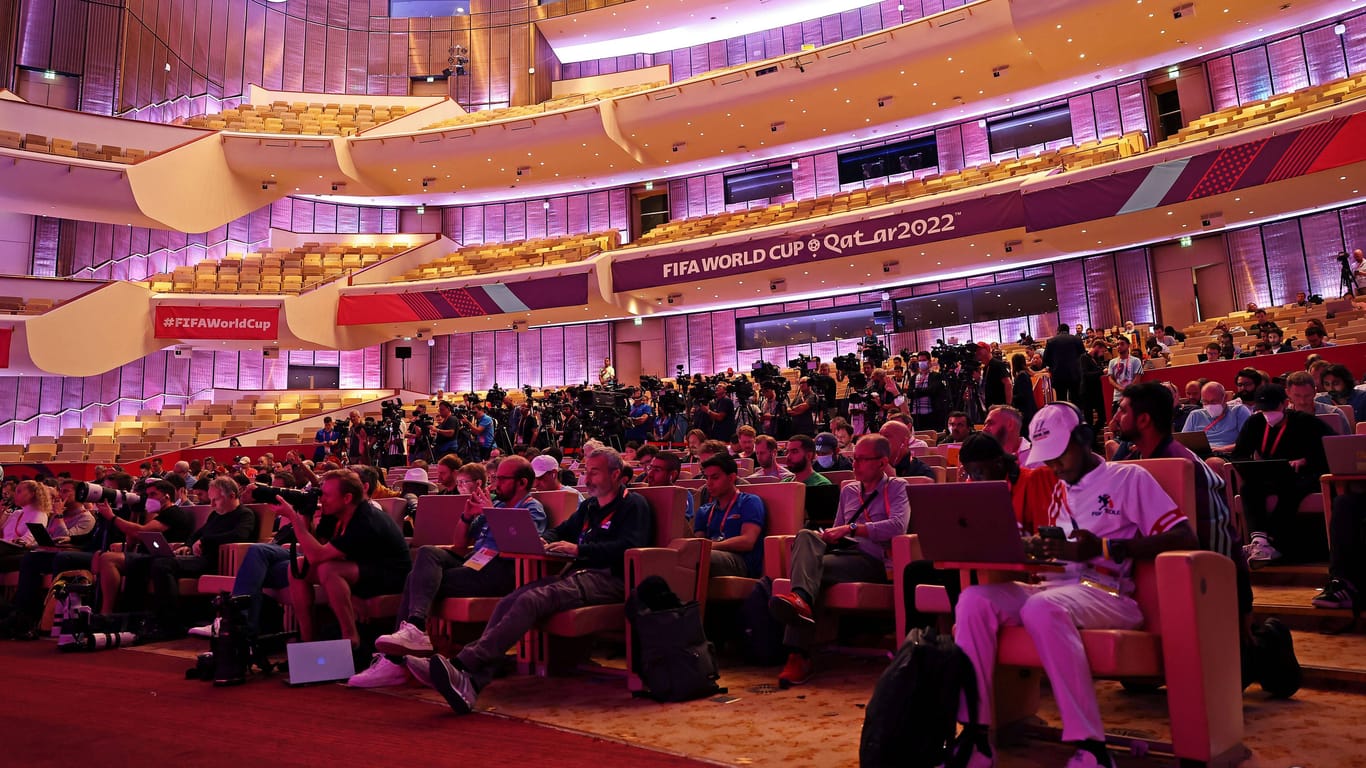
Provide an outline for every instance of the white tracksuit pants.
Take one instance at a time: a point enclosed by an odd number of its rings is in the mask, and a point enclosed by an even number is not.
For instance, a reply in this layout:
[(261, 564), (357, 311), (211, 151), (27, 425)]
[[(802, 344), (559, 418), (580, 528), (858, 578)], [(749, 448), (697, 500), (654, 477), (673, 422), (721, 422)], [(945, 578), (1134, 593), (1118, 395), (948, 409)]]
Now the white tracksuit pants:
[[(1100, 589), (1076, 584), (1055, 586), (1031, 585), (1014, 582), (971, 586), (963, 592), (956, 606), (955, 640), (971, 660), (976, 671), (979, 691), (979, 723), (991, 726), (993, 714), (992, 690), (998, 644), (998, 631), (1001, 626), (1023, 626), (1032, 639), (1055, 696), (1063, 722), (1063, 741), (1101, 740), (1105, 739), (1093, 682), (1079, 629), (1130, 629), (1142, 625), (1143, 616), (1136, 602), (1130, 597), (1112, 595)], [(967, 722), (966, 703), (960, 708), (960, 721)]]

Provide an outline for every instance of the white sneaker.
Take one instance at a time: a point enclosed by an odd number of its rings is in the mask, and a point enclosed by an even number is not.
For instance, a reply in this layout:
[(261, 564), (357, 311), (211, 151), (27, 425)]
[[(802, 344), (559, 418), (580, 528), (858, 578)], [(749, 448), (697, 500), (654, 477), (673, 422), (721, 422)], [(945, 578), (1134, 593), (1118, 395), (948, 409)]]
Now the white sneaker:
[(1270, 544), (1268, 540), (1262, 537), (1254, 537), (1250, 543), (1243, 548), (1250, 568), (1257, 569), (1271, 564), (1282, 558), (1281, 553)]
[(430, 669), (431, 661), (430, 657), (421, 657), (409, 656), (404, 659), (405, 665), (415, 681), (427, 688), (432, 688), (433, 686), (431, 679)]
[(371, 665), (368, 669), (352, 676), (347, 682), (347, 686), (359, 688), (375, 688), (401, 685), (407, 682), (409, 678), (409, 674), (405, 666), (392, 662), (384, 654), (376, 653), (373, 657)]
[(216, 618), (209, 624), (192, 628), (188, 630), (188, 635), (197, 637), (212, 638), (218, 634), (220, 623), (220, 619)]
[(1112, 757), (1108, 763), (1101, 763), (1094, 754), (1084, 749), (1078, 749), (1066, 765), (1066, 768), (1112, 768), (1114, 764)]
[(382, 653), (396, 655), (426, 655), (434, 652), (434, 648), (426, 632), (405, 621), (401, 621), (398, 630), (390, 634), (381, 636), (375, 640), (376, 650)]

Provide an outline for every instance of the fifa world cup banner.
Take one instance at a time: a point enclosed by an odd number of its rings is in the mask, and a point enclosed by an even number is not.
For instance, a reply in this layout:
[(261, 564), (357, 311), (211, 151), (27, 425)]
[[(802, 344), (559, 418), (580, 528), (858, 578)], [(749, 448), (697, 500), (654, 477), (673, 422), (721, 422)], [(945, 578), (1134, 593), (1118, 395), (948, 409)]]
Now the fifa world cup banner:
[(1024, 226), (1024, 209), (1020, 191), (1010, 192), (831, 225), (809, 233), (797, 234), (789, 232), (725, 244), (638, 258), (615, 260), (611, 265), (614, 292), (684, 283), (833, 260)]
[(256, 307), (202, 306), (157, 304), (154, 311), (155, 338), (164, 339), (259, 340), (275, 340), (279, 339), (280, 319), (280, 306)]

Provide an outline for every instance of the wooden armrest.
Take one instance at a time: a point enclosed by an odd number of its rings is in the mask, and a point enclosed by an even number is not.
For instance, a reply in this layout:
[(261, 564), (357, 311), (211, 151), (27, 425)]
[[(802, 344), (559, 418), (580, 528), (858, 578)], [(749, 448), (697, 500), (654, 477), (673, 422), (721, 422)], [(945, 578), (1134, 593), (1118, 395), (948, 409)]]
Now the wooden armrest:
[(705, 599), (705, 587), (709, 565), (711, 541), (706, 539), (674, 539), (668, 547), (635, 548), (626, 551), (625, 564), (628, 587), (633, 587), (648, 576), (657, 575), (663, 578), (679, 598), (684, 601)]
[(771, 535), (765, 537), (763, 544), (764, 548), (764, 574), (772, 579), (787, 578), (790, 570), (790, 554), (796, 535)]
[(252, 544), (244, 542), (221, 544), (218, 551), (218, 575), (235, 576), (239, 566)]

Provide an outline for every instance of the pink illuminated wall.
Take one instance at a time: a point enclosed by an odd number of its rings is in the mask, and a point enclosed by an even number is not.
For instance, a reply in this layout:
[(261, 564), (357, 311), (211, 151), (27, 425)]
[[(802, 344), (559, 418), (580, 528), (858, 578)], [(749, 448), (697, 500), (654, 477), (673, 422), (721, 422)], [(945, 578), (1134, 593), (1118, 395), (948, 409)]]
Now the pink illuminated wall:
[(443, 209), (443, 232), (453, 240), (466, 245), (559, 236), (617, 229), (625, 240), (631, 223), (626, 189), (619, 189), (549, 198), (540, 198), (501, 203), (451, 207)]
[(288, 365), (340, 365), (342, 389), (372, 389), (381, 386), (381, 348), (377, 346), (355, 351), (333, 352), (290, 352), (287, 357), (265, 358), (259, 350), (213, 352), (200, 349), (180, 356), (164, 350), (103, 374), (89, 377), (0, 377), (0, 444), (25, 444), (34, 435), (59, 435), (64, 428), (89, 427), (98, 421), (112, 421), (117, 415), (175, 407), (214, 387), (248, 391), (286, 388)]
[[(1253, 45), (1208, 61), (1207, 72), (1214, 109), (1221, 109), (1358, 74), (1366, 67), (1366, 13), (1325, 22), (1303, 31)], [(1338, 22), (1344, 26), (1344, 33), (1340, 35), (1333, 30)]]
[[(783, 203), (795, 199), (808, 199), (860, 187), (868, 187), (955, 170), (1096, 139), (1114, 137), (1132, 131), (1147, 133), (1146, 105), (1142, 81), (1133, 81), (1077, 94), (1055, 101), (1032, 105), (1029, 109), (992, 116), (996, 117), (1031, 111), (1038, 108), (1066, 104), (1070, 110), (1073, 130), (1071, 137), (1039, 146), (1021, 147), (1008, 152), (990, 154), (986, 129), (978, 119), (842, 148), (838, 151), (879, 146), (915, 136), (935, 135), (939, 157), (939, 167), (846, 185), (839, 185), (837, 166), (838, 150), (794, 158), (794, 194), (727, 205), (724, 200), (724, 176), (743, 168), (737, 167), (722, 172), (676, 179), (669, 181), (671, 218), (680, 219)], [(783, 160), (743, 167), (755, 169), (775, 166), (789, 161)]]
[[(85, 0), (8, 0), (0, 5), (0, 18), (8, 5), (18, 6), (18, 34), (14, 62), (17, 66), (40, 70), (49, 70), (81, 77), (80, 110), (102, 114), (113, 114), (117, 76), (120, 23), (123, 13), (119, 4)], [(11, 28), (7, 25), (2, 29), (7, 36)], [(3, 70), (8, 81), (10, 68)]]
[(1343, 251), (1366, 247), (1366, 206), (1359, 205), (1229, 232), (1226, 236), (1233, 280), (1235, 305), (1241, 307), (1250, 302), (1260, 305), (1281, 305), (1291, 303), (1300, 290), (1330, 298), (1341, 295), (1338, 263), (1333, 256)]
[(494, 384), (508, 390), (529, 385), (535, 387), (595, 383), (603, 359), (612, 355), (612, 326), (609, 322), (593, 324), (530, 329), (522, 332), (506, 331), (491, 331), (438, 336), (431, 355), (431, 386), (451, 392), (486, 390)]
[(966, 4), (964, 0), (884, 0), (878, 3), (845, 12), (761, 32), (690, 47), (649, 54), (640, 54), (562, 64), (562, 77), (567, 79), (608, 74), (664, 64), (671, 65), (672, 80), (678, 81), (712, 70), (775, 57), (800, 51), (803, 45), (823, 46), (895, 26)]

